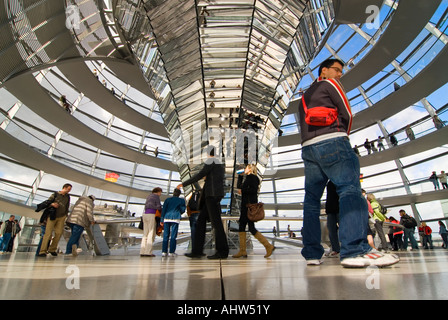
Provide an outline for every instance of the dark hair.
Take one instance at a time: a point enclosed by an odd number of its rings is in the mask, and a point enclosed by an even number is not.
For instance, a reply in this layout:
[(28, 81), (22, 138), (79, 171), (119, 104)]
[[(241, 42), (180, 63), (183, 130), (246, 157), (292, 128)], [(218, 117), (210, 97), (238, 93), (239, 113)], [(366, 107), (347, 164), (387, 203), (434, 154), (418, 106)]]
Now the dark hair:
[(64, 189), (68, 187), (72, 187), (72, 185), (68, 183), (67, 183), (63, 185), (62, 189)]
[(152, 191), (152, 193), (155, 193), (162, 192), (162, 189), (159, 187), (155, 187)]
[(322, 72), (323, 68), (330, 68), (334, 63), (338, 63), (342, 65), (340, 66), (344, 66), (345, 65), (342, 61), (338, 59), (331, 58), (322, 62), (319, 68), (319, 72), (318, 75), (320, 76)]
[(181, 190), (176, 188), (175, 190), (174, 188), (173, 195), (173, 196), (178, 197), (180, 196), (181, 192)]

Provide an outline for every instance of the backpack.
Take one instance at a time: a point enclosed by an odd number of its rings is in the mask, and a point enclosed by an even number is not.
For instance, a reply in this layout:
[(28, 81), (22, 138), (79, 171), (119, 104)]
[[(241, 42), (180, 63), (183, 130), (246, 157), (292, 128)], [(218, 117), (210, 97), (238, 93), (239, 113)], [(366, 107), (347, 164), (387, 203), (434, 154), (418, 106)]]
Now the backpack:
[(408, 216), (404, 219), (403, 220), (403, 226), (406, 228), (413, 228), (417, 226), (417, 222), (416, 221), (413, 217), (409, 216)]
[(379, 208), (380, 212), (384, 215), (386, 215), (386, 214), (388, 210), (386, 207), (384, 207), (380, 202), (379, 205), (380, 207)]
[[(383, 207), (379, 202), (375, 201), (376, 202), (372, 202), (372, 208), (374, 211), (374, 212), (373, 216), (382, 221), (385, 221), (386, 219), (387, 208)], [(378, 210), (378, 212), (375, 212), (375, 210)], [(375, 205), (377, 204), (378, 206)]]
[(188, 202), (188, 206), (191, 211), (198, 211), (199, 209), (200, 192), (201, 191), (198, 190), (194, 191), (189, 201)]

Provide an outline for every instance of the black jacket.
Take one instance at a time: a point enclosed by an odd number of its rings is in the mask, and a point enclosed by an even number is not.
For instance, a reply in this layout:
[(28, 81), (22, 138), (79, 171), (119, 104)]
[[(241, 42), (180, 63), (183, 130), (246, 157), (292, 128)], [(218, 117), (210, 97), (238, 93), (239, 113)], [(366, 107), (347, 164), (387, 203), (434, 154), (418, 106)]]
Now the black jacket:
[(302, 141), (302, 146), (305, 142), (312, 143), (313, 139), (326, 135), (337, 134), (344, 135), (348, 135), (350, 132), (353, 116), (352, 115), (351, 108), (341, 83), (335, 79), (322, 79), (320, 78), (312, 84), (302, 97), (305, 101), (308, 109), (320, 106), (330, 108), (337, 109), (338, 113), (338, 117), (336, 121), (329, 126), (314, 126), (308, 125), (305, 121), (305, 114), (301, 99), (299, 106), (300, 124), (300, 130)]
[(206, 163), (202, 169), (195, 175), (186, 181), (182, 183), (183, 187), (191, 184), (197, 182), (204, 177), (206, 177), (205, 183), (203, 187), (203, 196), (208, 197), (224, 197), (224, 169), (223, 165), (210, 160), (210, 163)]
[(238, 175), (237, 188), (241, 189), (242, 197), (242, 203), (247, 204), (245, 203), (249, 204), (258, 203), (258, 190), (260, 181), (258, 177), (254, 174), (250, 174), (245, 176), (243, 175)]

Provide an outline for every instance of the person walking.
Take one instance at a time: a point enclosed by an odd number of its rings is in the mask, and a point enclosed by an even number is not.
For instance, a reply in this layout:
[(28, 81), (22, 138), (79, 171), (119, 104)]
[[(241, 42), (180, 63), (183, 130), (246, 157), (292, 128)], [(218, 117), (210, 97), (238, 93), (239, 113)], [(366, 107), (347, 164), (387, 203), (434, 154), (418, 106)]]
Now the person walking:
[(143, 225), (143, 235), (141, 244), (140, 255), (142, 257), (156, 257), (153, 253), (153, 244), (156, 234), (156, 219), (155, 217), (158, 210), (161, 211), (162, 209), (160, 198), (163, 190), (159, 187), (157, 187), (152, 190), (152, 192), (147, 198), (145, 204), (145, 209), (144, 213), (142, 217)]
[(199, 216), (196, 225), (194, 245), (191, 252), (184, 255), (190, 258), (199, 258), (203, 256), (203, 249), (205, 241), (206, 225), (207, 219), (209, 219), (215, 232), (215, 237), (216, 253), (206, 257), (210, 259), (227, 259), (229, 251), (228, 244), (221, 217), (221, 201), (224, 196), (224, 168), (220, 160), (215, 157), (215, 148), (211, 146), (208, 150), (208, 157), (202, 169), (195, 175), (178, 186), (178, 188), (192, 184), (199, 181), (200, 179), (205, 178), (205, 182), (203, 189), (204, 205), (201, 207)]
[[(57, 252), (58, 244), (63, 232), (66, 219), (68, 214), (70, 203), (70, 198), (69, 193), (72, 189), (72, 185), (67, 183), (68, 184), (64, 184), (62, 190), (54, 194), (48, 199), (52, 202), (50, 206), (56, 208), (56, 214), (54, 219), (50, 216), (47, 218), (44, 237), (43, 237), (40, 250), (38, 257), (46, 257), (47, 251), (53, 256), (57, 256)], [(51, 238), (54, 231), (54, 236), (52, 240)], [(51, 239), (51, 242), (49, 246), (48, 245)]]
[(368, 195), (367, 193), (367, 199), (370, 203), (373, 210), (373, 215), (374, 225), (375, 231), (376, 231), (381, 242), (381, 247), (379, 247), (379, 249), (384, 251), (388, 251), (389, 248), (388, 243), (386, 239), (383, 227), (384, 221), (386, 221), (386, 216), (380, 211), (382, 211), (382, 207), (381, 206), (373, 194), (369, 193)]
[(442, 221), (438, 221), (439, 227), (439, 233), (441, 236), (443, 241), (442, 248), (448, 249), (448, 233), (447, 229), (445, 225)]
[(340, 220), (339, 231), (339, 236), (341, 244), (340, 258), (342, 267), (386, 266), (397, 263), (400, 259), (395, 255), (378, 252), (370, 247), (367, 241), (368, 210), (366, 200), (362, 197), (360, 182), (360, 168), (359, 159), (351, 147), (348, 137), (351, 129), (353, 117), (349, 103), (344, 90), (339, 80), (342, 75), (344, 63), (336, 59), (327, 59), (319, 66), (319, 77), (302, 96), (299, 107), (302, 144), (302, 156), (305, 166), (305, 192), (302, 235), (303, 239), (303, 248), (301, 252), (308, 265), (319, 265), (324, 251), (321, 241), (320, 212), (320, 201), (328, 179), (334, 183), (339, 197)]
[(4, 254), (8, 249), (9, 244), (11, 240), (15, 235), (17, 230), (16, 227), (15, 216), (11, 215), (8, 220), (5, 221), (1, 226), (0, 231), (0, 235), (2, 235), (2, 238), (0, 244), (0, 254)]
[(434, 187), (434, 190), (440, 190), (440, 187), (438, 177), (436, 173), (436, 171), (433, 171), (430, 177), (429, 176), (429, 180), (433, 183)]
[(364, 143), (364, 147), (367, 151), (367, 154), (370, 155), (371, 153), (371, 144), (367, 138), (366, 139)]
[[(390, 239), (390, 242), (394, 251), (398, 251), (403, 249), (403, 241), (402, 236), (403, 238), (404, 231), (400, 229), (397, 227), (391, 227), (392, 229), (392, 239)], [(399, 221), (394, 218), (395, 217), (390, 216), (389, 219), (390, 222), (395, 224), (399, 225)]]
[(415, 227), (417, 226), (417, 223), (415, 219), (406, 214), (405, 210), (401, 209), (399, 213), (401, 217), (400, 222), (400, 224), (404, 226), (404, 230), (403, 249), (407, 251), (408, 239), (411, 243), (411, 250), (418, 250), (418, 245), (414, 235), (415, 231)]
[(19, 221), (16, 219), (14, 220), (15, 224), (15, 231), (12, 235), (8, 245), (7, 252), (13, 252), (14, 248), (14, 242), (15, 238), (19, 235), (22, 229), (21, 228)]
[(368, 222), (366, 227), (367, 231), (367, 239), (368, 243), (371, 248), (376, 249), (374, 242), (374, 235), (373, 231), (374, 227), (374, 221), (373, 216), (374, 212), (370, 203), (368, 199), (367, 198), (367, 193), (363, 188), (362, 190), (362, 195), (365, 200), (367, 204), (368, 210), (368, 218), (369, 216)]
[(448, 188), (447, 179), (447, 173), (446, 175), (445, 171), (441, 171), (440, 175), (437, 175), (437, 176), (439, 179), (443, 189), (447, 189)]
[(379, 136), (378, 137), (377, 141), (377, 145), (378, 151), (386, 150), (385, 149), (383, 142), (383, 137)]
[[(175, 256), (175, 253), (177, 242), (178, 227), (180, 222), (181, 216), (186, 210), (186, 206), (185, 199), (180, 198), (181, 193), (181, 189), (174, 189), (173, 196), (165, 200), (162, 208), (161, 221), (163, 225), (162, 257), (171, 256)], [(168, 251), (168, 242), (169, 244), (169, 254)]]
[(95, 197), (92, 195), (87, 196), (82, 196), (78, 199), (66, 221), (67, 225), (71, 228), (71, 235), (67, 243), (66, 251), (64, 252), (68, 255), (71, 254), (74, 256), (78, 256), (79, 241), (82, 234), (86, 228), (88, 228), (95, 223), (93, 213), (94, 203)]
[[(422, 222), (419, 228), (419, 235), (421, 236), (422, 240), (422, 247), (425, 249), (434, 249), (432, 239), (432, 229), (428, 226), (427, 226), (426, 222)], [(429, 247), (428, 245), (429, 243)]]
[(246, 244), (246, 226), (248, 226), (250, 233), (265, 247), (266, 251), (265, 258), (271, 256), (275, 248), (255, 227), (255, 223), (249, 220), (247, 215), (248, 211), (247, 205), (258, 203), (258, 193), (260, 181), (257, 175), (257, 167), (253, 163), (246, 166), (244, 173), (238, 176), (237, 187), (240, 191), (242, 195), (239, 224), (239, 246), (240, 244), (239, 252), (232, 256), (234, 258), (247, 257)]
[(390, 134), (389, 137), (390, 143), (391, 141), (392, 146), (396, 146), (398, 145), (398, 141), (394, 134)]

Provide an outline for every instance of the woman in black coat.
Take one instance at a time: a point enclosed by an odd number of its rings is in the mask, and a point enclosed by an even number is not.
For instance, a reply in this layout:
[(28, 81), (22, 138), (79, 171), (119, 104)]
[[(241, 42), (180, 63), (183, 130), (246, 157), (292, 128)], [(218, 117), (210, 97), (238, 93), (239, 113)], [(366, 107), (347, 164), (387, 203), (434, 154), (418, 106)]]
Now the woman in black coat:
[(257, 230), (254, 223), (248, 219), (247, 212), (248, 211), (247, 204), (251, 204), (258, 203), (258, 192), (260, 181), (257, 175), (257, 169), (256, 165), (250, 164), (245, 167), (244, 175), (239, 175), (237, 184), (237, 188), (241, 190), (242, 199), (241, 204), (241, 211), (239, 223), (239, 237), (240, 249), (238, 253), (232, 256), (235, 258), (247, 257), (246, 246), (246, 225), (248, 225), (250, 233), (265, 246), (266, 250), (265, 258), (269, 257), (275, 249), (273, 245), (269, 243), (265, 237), (259, 232)]

